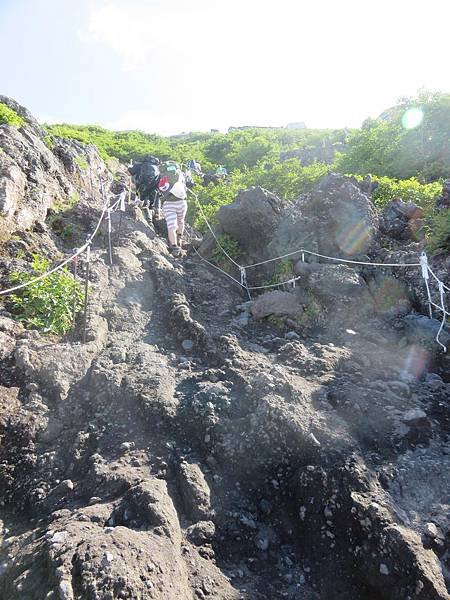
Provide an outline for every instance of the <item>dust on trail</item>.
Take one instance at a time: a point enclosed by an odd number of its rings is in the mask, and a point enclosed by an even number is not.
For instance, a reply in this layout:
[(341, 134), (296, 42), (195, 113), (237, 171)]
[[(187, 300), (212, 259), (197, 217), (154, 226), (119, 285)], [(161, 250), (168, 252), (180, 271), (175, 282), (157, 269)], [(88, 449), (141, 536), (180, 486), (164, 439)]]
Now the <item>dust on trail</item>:
[(1, 420), (1, 455), (5, 505), (0, 566), (0, 598), (57, 599), (162, 598), (378, 600), (394, 598), (449, 599), (444, 581), (446, 550), (438, 532), (420, 540), (427, 523), (438, 521), (444, 531), (449, 487), (448, 385), (432, 380), (419, 382), (402, 376), (410, 358), (394, 330), (379, 318), (359, 320), (357, 305), (338, 306), (327, 317), (326, 325), (285, 334), (266, 322), (243, 323), (237, 307), (246, 301), (233, 283), (213, 272), (193, 254), (175, 261), (152, 228), (126, 216), (121, 244), (114, 249), (114, 266), (108, 269), (106, 253), (96, 248), (92, 267), (93, 295), (90, 302), (88, 343), (50, 342), (35, 332), (16, 331), (8, 317), (0, 317), (0, 330), (15, 340), (14, 373), (2, 389)]

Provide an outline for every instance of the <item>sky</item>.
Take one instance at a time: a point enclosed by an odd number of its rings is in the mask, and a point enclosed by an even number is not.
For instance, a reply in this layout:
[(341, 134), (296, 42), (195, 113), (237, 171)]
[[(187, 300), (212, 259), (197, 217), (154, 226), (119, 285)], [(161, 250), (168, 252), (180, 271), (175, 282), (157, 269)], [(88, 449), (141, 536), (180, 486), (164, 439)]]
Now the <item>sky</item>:
[(298, 121), (320, 128), (359, 127), (367, 116), (375, 117), (402, 97), (414, 95), (420, 88), (450, 92), (448, 33), (450, 0), (276, 0), (26, 0), (0, 0), (0, 94), (11, 96), (31, 110), (40, 122), (96, 124), (113, 129), (137, 129), (166, 135), (244, 125), (279, 126)]

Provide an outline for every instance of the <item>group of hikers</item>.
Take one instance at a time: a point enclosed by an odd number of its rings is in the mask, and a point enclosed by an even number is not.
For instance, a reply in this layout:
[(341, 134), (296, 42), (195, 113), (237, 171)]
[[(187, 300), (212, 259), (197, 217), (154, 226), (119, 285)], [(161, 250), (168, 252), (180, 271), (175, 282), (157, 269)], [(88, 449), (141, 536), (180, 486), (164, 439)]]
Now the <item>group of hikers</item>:
[(189, 160), (184, 171), (178, 163), (171, 160), (161, 161), (153, 156), (147, 156), (142, 162), (130, 165), (128, 169), (135, 183), (138, 198), (146, 210), (150, 219), (161, 219), (161, 211), (166, 222), (168, 234), (169, 250), (173, 256), (177, 257), (181, 254), (187, 207), (187, 191), (194, 186), (194, 174), (202, 177), (205, 183), (227, 178), (228, 174), (224, 166), (219, 166), (214, 174), (204, 175), (200, 164), (193, 159)]

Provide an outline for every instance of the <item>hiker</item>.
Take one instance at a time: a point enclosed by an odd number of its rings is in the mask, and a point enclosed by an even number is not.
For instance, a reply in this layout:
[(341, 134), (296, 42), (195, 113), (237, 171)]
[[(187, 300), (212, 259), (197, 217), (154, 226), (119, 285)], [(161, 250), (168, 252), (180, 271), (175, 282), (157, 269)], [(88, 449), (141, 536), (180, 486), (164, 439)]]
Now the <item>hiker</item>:
[(225, 179), (228, 175), (227, 169), (221, 165), (216, 169), (216, 176), (220, 178)]
[(143, 207), (146, 208), (148, 215), (151, 221), (153, 217), (153, 211), (156, 211), (156, 218), (160, 219), (160, 202), (158, 190), (158, 185), (160, 177), (159, 166), (160, 162), (158, 158), (149, 155), (140, 163), (129, 167), (129, 172), (134, 177), (138, 193), (140, 198), (143, 203)]
[(185, 177), (177, 163), (171, 160), (163, 162), (160, 166), (160, 178), (158, 187), (159, 191), (162, 195), (162, 210), (167, 226), (168, 234), (169, 250), (173, 256), (177, 257), (181, 255), (182, 241), (185, 224), (185, 218), (187, 210), (187, 190)]
[(200, 163), (199, 163), (194, 159), (188, 160), (187, 169), (190, 171), (195, 173), (200, 176), (203, 176)]

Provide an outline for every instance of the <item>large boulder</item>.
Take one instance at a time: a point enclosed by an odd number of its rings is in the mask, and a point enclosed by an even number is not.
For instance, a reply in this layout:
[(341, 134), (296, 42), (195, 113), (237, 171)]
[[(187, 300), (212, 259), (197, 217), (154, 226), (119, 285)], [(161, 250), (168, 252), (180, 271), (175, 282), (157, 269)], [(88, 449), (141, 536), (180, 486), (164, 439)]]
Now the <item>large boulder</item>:
[(336, 174), (331, 174), (324, 178), (311, 193), (300, 198), (294, 205), (284, 212), (269, 248), (271, 255), (282, 254), (302, 247), (309, 250), (337, 257), (356, 257), (365, 254), (371, 245), (377, 231), (378, 219), (375, 208), (367, 194), (363, 193), (354, 179)]
[(37, 223), (43, 223), (49, 210), (54, 204), (71, 206), (82, 197), (93, 198), (98, 203), (102, 202), (102, 195), (100, 191), (100, 176), (105, 180), (105, 191), (109, 191), (112, 181), (112, 176), (95, 148), (76, 141), (58, 138), (50, 139), (29, 112), (15, 101), (4, 96), (0, 96), (0, 101), (15, 111), (25, 119), (25, 125), (18, 127), (6, 124), (0, 125), (0, 241), (6, 241), (12, 233), (29, 229)]
[(261, 294), (252, 304), (250, 308), (252, 316), (256, 319), (261, 319), (271, 315), (297, 317), (302, 314), (303, 308), (298, 299), (293, 293), (277, 290)]
[(424, 210), (412, 202), (404, 202), (400, 199), (396, 198), (387, 205), (382, 214), (380, 220), (380, 231), (390, 237), (400, 240), (413, 239), (417, 238), (424, 222)]
[(306, 284), (309, 290), (326, 305), (333, 305), (339, 302), (348, 302), (358, 297), (366, 290), (366, 286), (354, 269), (345, 265), (337, 264), (315, 264), (313, 270), (309, 275)]
[(282, 201), (275, 195), (257, 186), (240, 192), (235, 202), (221, 207), (216, 215), (222, 233), (228, 234), (236, 240), (247, 255), (262, 256), (279, 223), (282, 209)]

